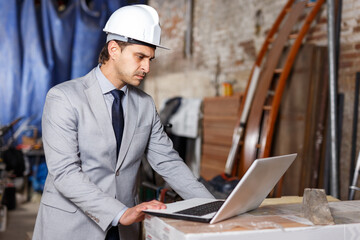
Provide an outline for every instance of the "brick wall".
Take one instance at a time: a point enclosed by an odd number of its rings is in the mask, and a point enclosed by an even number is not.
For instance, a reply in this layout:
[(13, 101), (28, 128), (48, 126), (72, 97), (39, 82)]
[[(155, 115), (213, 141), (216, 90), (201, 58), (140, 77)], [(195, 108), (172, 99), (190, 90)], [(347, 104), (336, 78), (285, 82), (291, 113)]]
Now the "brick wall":
[[(234, 82), (234, 91), (241, 91), (245, 89), (252, 66), (256, 57), (257, 52), (261, 46), (266, 35), (266, 31), (271, 27), (274, 20), (286, 1), (274, 1), (270, 0), (262, 1), (244, 0), (236, 1), (232, 0), (218, 1), (199, 0), (194, 2), (193, 13), (193, 26), (192, 57), (185, 57), (185, 33), (187, 29), (186, 20), (186, 0), (171, 1), (152, 0), (148, 3), (159, 11), (163, 31), (162, 44), (169, 47), (170, 51), (158, 49), (156, 59), (153, 63), (151, 73), (145, 84), (145, 88), (154, 98), (158, 106), (166, 98), (176, 95), (180, 95), (197, 97), (212, 96), (216, 95), (215, 82), (230, 81)], [(262, 26), (256, 35), (255, 18), (257, 9), (262, 11)]]
[[(167, 98), (176, 96), (193, 97), (199, 97), (214, 96), (216, 92), (214, 81), (232, 81), (234, 85), (234, 91), (241, 92), (245, 89), (253, 63), (268, 31), (287, 0), (194, 0), (193, 12), (192, 45), (192, 56), (185, 56), (185, 33), (188, 29), (186, 23), (186, 0), (169, 1), (161, 0), (149, 0), (149, 5), (155, 7), (159, 12), (163, 30), (162, 44), (169, 47), (170, 51), (158, 49), (156, 59), (153, 63), (151, 73), (145, 83), (145, 90), (154, 97), (155, 101), (158, 106)], [(340, 158), (341, 198), (346, 199), (349, 183), (349, 166), (351, 145), (355, 75), (360, 69), (360, 1), (356, 0), (343, 0), (343, 7), (341, 29), (341, 49), (339, 63), (339, 83), (338, 88), (339, 92), (344, 94), (345, 98)], [(306, 42), (321, 46), (327, 45), (327, 20), (326, 5), (322, 10), (312, 27), (307, 37)], [(357, 144), (360, 149), (360, 139)]]

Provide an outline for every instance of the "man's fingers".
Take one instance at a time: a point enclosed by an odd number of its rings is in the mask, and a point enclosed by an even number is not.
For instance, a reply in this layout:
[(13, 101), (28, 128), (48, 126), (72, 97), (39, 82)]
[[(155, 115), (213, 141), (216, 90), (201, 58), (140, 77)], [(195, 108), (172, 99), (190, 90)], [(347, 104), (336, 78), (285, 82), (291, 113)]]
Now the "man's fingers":
[(166, 205), (163, 203), (156, 200), (151, 200), (153, 201), (143, 203), (138, 206), (142, 205), (146, 208), (142, 210), (151, 209), (166, 209)]
[(166, 205), (158, 201), (152, 201), (148, 202), (145, 202), (140, 204), (135, 207), (136, 211), (137, 212), (139, 213), (147, 209), (165, 209), (166, 207)]
[(136, 207), (136, 210), (138, 213), (143, 212), (141, 211), (148, 209), (146, 208), (148, 207), (139, 205)]
[(147, 209), (166, 209), (166, 205), (165, 204), (161, 202), (156, 200), (153, 200), (149, 202), (145, 202), (138, 205), (125, 211), (123, 215), (120, 219), (120, 223), (123, 225), (127, 225), (144, 220), (145, 215), (143, 211)]

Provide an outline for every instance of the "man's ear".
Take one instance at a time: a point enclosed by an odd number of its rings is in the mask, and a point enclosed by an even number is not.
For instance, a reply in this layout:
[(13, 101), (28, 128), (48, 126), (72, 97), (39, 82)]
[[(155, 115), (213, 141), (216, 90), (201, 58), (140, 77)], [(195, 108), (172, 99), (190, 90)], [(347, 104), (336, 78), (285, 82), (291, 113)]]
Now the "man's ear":
[(112, 39), (108, 44), (108, 52), (111, 59), (115, 59), (115, 58), (118, 53), (120, 49), (119, 45), (114, 41)]

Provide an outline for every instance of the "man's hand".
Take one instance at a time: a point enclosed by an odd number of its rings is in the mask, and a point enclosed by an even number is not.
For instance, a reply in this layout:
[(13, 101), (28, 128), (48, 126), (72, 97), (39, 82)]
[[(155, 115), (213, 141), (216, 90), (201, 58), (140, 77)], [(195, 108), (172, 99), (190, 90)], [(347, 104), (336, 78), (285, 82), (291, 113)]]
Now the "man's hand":
[(126, 210), (118, 222), (122, 225), (129, 225), (133, 223), (143, 221), (146, 214), (141, 211), (148, 209), (166, 209), (166, 205), (163, 203), (156, 200), (151, 200), (153, 201), (142, 203)]

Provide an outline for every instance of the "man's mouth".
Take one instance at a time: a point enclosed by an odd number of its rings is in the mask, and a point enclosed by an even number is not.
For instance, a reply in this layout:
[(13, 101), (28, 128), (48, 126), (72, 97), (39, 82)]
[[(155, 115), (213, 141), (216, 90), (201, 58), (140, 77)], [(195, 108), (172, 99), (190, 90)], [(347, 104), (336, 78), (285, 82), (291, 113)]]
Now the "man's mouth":
[(140, 79), (144, 79), (146, 75), (146, 73), (139, 73), (134, 75), (136, 76), (136, 77)]

